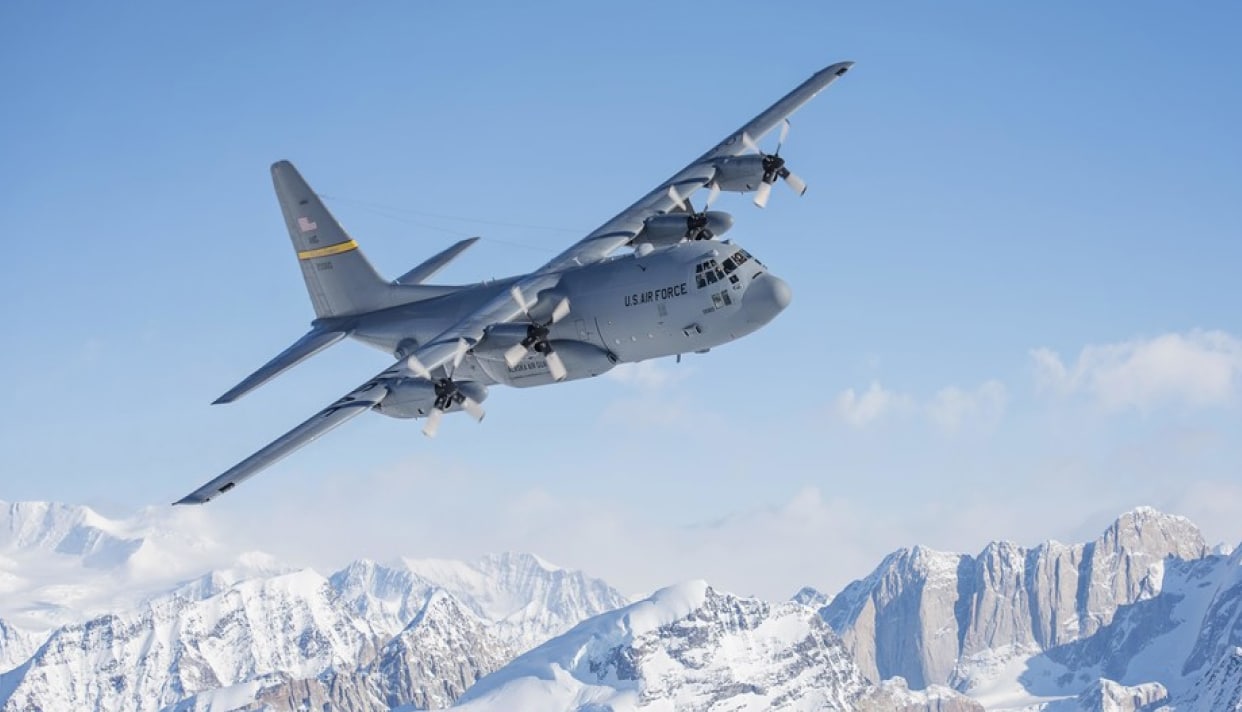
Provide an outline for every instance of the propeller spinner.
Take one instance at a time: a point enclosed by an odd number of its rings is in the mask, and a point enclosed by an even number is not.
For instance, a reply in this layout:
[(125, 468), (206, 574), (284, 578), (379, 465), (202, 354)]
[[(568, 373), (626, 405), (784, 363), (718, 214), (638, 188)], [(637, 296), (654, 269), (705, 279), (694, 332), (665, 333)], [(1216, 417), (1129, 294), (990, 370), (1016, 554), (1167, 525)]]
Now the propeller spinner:
[(436, 398), (422, 431), (428, 437), (435, 437), (444, 414), (455, 405), (460, 405), (462, 409), (477, 421), (481, 422), (485, 414), (481, 405), (475, 400), (464, 393), (452, 378), (452, 374), (461, 364), (470, 346), (464, 339), (459, 339), (456, 352), (450, 366), (444, 366), (446, 375), (441, 378), (433, 378), (431, 372), (414, 356), (407, 357), (407, 365), (414, 374), (433, 383)]
[(779, 178), (785, 181), (791, 189), (802, 195), (806, 192), (807, 186), (805, 182), (786, 167), (786, 160), (779, 155), (782, 146), (788, 135), (790, 124), (787, 119), (783, 121), (776, 151), (772, 154), (767, 154), (763, 152), (747, 133), (742, 133), (742, 140), (746, 147), (762, 157), (762, 166), (764, 171), (762, 180), (756, 191), (754, 201), (755, 205), (761, 208), (765, 207), (770, 194), (772, 185)]
[(564, 319), (570, 312), (569, 298), (563, 298), (555, 307), (549, 320), (543, 323), (537, 322), (531, 315), (531, 304), (526, 301), (518, 286), (514, 285), (510, 292), (514, 300), (532, 322), (528, 327), (527, 336), (521, 341), (508, 349), (504, 356), (507, 365), (511, 368), (515, 367), (527, 354), (532, 349), (544, 356), (550, 373), (555, 381), (562, 381), (567, 377), (568, 373), (559, 355), (555, 352), (548, 339), (550, 326)]
[(682, 196), (673, 185), (669, 185), (668, 194), (678, 208), (689, 213), (686, 217), (687, 229), (684, 238), (692, 240), (707, 240), (716, 236), (709, 227), (709, 220), (707, 213), (721, 192), (719, 185), (712, 181), (708, 197), (702, 209), (696, 212), (689, 202), (688, 196)]

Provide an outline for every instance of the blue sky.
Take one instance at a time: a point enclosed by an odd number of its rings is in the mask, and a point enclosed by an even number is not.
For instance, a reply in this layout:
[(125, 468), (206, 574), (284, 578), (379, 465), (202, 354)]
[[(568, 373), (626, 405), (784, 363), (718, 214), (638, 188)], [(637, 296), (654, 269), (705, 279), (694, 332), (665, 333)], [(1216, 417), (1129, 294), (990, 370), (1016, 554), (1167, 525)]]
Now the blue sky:
[(700, 575), (738, 592), (782, 595), (797, 582), (833, 589), (868, 570), (886, 550), (916, 543), (974, 552), (990, 539), (1089, 538), (1125, 508), (1148, 503), (1196, 518), (1212, 538), (1237, 542), (1242, 501), (1242, 313), (1237, 281), (1242, 258), (1242, 55), (1235, 36), (1242, 12), (1235, 4), (1065, 3), (683, 5), (327, 3), (87, 4), (6, 3), (1, 7), (0, 228), (14, 246), (0, 294), (7, 335), (0, 357), (0, 499), (61, 499), (117, 513), (178, 498), (389, 364), (388, 355), (345, 343), (227, 408), (208, 403), (301, 334), (312, 316), (271, 191), (268, 164), (293, 159), (384, 274), (393, 276), (465, 234), (486, 238), (443, 274), (451, 282), (529, 270), (602, 222), (825, 64), (851, 58), (858, 67), (795, 116), (785, 155), (812, 187), (803, 199), (779, 189), (765, 212), (726, 195), (738, 240), (793, 286), (795, 303), (765, 330), (707, 355), (657, 362), (610, 377), (531, 391), (493, 390), (484, 425), (453, 418), (428, 442), (413, 422), (359, 418), (209, 506), (245, 548), (261, 548), (322, 566), (358, 555), (468, 556), (498, 549), (529, 549), (637, 590)]

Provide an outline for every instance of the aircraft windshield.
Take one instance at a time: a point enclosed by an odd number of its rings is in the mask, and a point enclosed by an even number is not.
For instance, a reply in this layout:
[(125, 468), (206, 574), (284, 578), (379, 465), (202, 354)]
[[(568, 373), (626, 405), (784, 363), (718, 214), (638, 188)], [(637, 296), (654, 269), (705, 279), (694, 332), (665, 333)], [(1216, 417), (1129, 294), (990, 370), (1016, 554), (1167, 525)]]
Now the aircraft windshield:
[[(734, 273), (737, 268), (754, 258), (743, 249), (739, 248), (734, 254), (719, 262), (715, 259), (705, 260), (696, 265), (696, 287), (701, 289), (715, 283), (727, 280), (731, 283), (735, 284), (739, 282), (739, 277)], [(755, 260), (757, 264), (762, 264)]]

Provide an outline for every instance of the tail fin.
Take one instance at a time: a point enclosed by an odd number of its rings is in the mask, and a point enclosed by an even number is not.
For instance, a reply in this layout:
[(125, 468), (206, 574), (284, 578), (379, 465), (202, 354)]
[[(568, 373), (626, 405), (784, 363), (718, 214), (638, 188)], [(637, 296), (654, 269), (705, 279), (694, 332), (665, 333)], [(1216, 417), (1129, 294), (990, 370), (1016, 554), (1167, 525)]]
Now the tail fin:
[(278, 160), (271, 168), (274, 187), (317, 318), (326, 318), (364, 313), (432, 297), (453, 290), (449, 288), (397, 285), (383, 279), (365, 258), (355, 241), (349, 236), (290, 162)]

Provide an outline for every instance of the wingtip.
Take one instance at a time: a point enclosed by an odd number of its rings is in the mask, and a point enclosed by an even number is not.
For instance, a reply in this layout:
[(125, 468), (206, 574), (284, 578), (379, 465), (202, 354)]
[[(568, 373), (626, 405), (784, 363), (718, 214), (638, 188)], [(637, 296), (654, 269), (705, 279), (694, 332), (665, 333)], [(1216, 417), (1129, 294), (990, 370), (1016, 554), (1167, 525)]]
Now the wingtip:
[(849, 71), (854, 66), (855, 62), (850, 60), (838, 62), (828, 66), (821, 72), (830, 73), (838, 77), (843, 75)]

